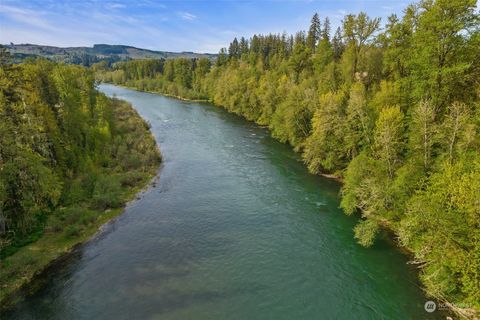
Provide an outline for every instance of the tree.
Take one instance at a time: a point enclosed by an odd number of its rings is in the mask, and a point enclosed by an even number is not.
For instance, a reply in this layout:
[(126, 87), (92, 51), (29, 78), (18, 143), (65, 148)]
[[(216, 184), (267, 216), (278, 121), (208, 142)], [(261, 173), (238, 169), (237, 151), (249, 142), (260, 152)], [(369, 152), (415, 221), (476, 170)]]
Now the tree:
[(193, 67), (191, 59), (184, 58), (174, 59), (174, 81), (180, 85), (181, 87), (189, 89), (191, 88), (192, 80), (192, 71)]
[(312, 18), (306, 41), (306, 47), (310, 49), (311, 53), (314, 53), (316, 49), (317, 43), (319, 41), (321, 33), (321, 23), (319, 17), (317, 13), (315, 13)]
[(322, 30), (321, 37), (319, 41), (317, 46), (316, 53), (313, 59), (314, 66), (318, 74), (319, 73), (323, 72), (327, 65), (333, 61), (335, 54), (334, 49), (330, 40), (330, 34), (329, 36), (330, 28), (330, 23), (328, 18), (329, 17), (325, 18), (324, 27)]
[(221, 66), (225, 65), (227, 61), (226, 50), (225, 48), (222, 48), (220, 51), (218, 56), (216, 60), (216, 64), (217, 66)]
[(365, 45), (374, 33), (378, 30), (380, 22), (380, 18), (370, 19), (363, 11), (357, 15), (350, 14), (346, 16), (343, 22), (343, 30), (345, 39), (346, 39), (348, 48), (353, 51), (352, 76), (356, 74), (359, 61), (361, 57)]
[(478, 33), (479, 15), (475, 12), (476, 0), (458, 0), (452, 1), (438, 0), (436, 1), (423, 1), (419, 4), (421, 11), (417, 19), (416, 31), (413, 38), (414, 56), (412, 60), (412, 70), (415, 84), (415, 93), (418, 99), (425, 98), (430, 98), (435, 107), (443, 112), (454, 101), (466, 102), (471, 101), (473, 93), (471, 89), (474, 85), (476, 70), (475, 64), (471, 58), (471, 50), (478, 52), (478, 43), (471, 42)]
[(249, 47), (248, 40), (247, 40), (243, 37), (242, 36), (239, 45), (239, 50), (240, 56), (245, 55), (243, 54), (248, 54), (249, 50)]
[(398, 106), (391, 107), (385, 107), (381, 112), (375, 126), (374, 139), (375, 155), (386, 164), (389, 178), (393, 179), (395, 167), (400, 163), (404, 150), (404, 117)]
[(413, 254), (415, 263), (419, 263), (423, 283), (435, 298), (478, 306), (479, 235), (477, 165), (479, 159), (480, 91), (478, 51), (480, 47), (479, 16), (473, 0), (424, 0), (406, 7), (402, 16), (391, 15), (380, 34), (380, 18), (370, 18), (364, 13), (347, 15), (332, 37), (328, 17), (321, 26), (316, 13), (307, 33), (254, 35), (249, 39), (233, 40), (229, 47), (229, 58), (225, 49), (221, 50), (212, 68), (207, 67), (207, 61), (195, 60), (191, 67), (183, 70), (194, 77), (192, 87), (178, 76), (182, 68), (169, 61), (152, 77), (144, 62), (128, 62), (116, 64), (108, 71), (98, 71), (107, 78), (138, 88), (153, 87), (160, 92), (190, 98), (208, 99), (230, 111), (268, 127), (276, 139), (290, 144), (299, 152), (311, 172), (333, 174), (343, 179), (341, 206), (347, 215), (359, 211), (362, 219), (355, 228), (355, 238), (364, 246), (372, 245), (381, 228), (389, 228)]
[(201, 58), (197, 61), (193, 76), (193, 89), (197, 92), (203, 94), (204, 92), (202, 85), (203, 80), (209, 72), (211, 67), (211, 62), (209, 59), (205, 58)]
[(425, 173), (430, 167), (433, 148), (437, 131), (437, 126), (435, 122), (435, 118), (436, 112), (432, 103), (430, 100), (424, 100), (417, 104), (417, 107), (413, 110), (412, 117), (412, 122), (410, 128), (410, 146), (411, 157), (421, 157)]
[(316, 106), (316, 99), (315, 92), (311, 89), (309, 89), (307, 84), (304, 82), (299, 85), (292, 86), (284, 101), (276, 109), (272, 121), (272, 134), (284, 141), (288, 141), (293, 147), (301, 146), (310, 133), (311, 129), (311, 125), (312, 113)]
[(323, 171), (331, 172), (341, 169), (345, 166), (345, 156), (342, 151), (342, 147), (344, 143), (344, 138), (342, 122), (343, 122), (343, 113), (344, 96), (340, 93), (336, 94), (330, 93), (321, 96), (319, 105), (313, 116), (312, 123), (312, 134), (307, 138), (305, 148), (303, 155), (304, 160), (307, 164), (310, 171), (314, 173), (325, 172)]
[(383, 216), (388, 207), (388, 198), (389, 193), (385, 185), (384, 171), (378, 160), (370, 156), (367, 151), (363, 151), (348, 164), (345, 174), (344, 184), (342, 188), (342, 195), (341, 206), (346, 214), (353, 214), (356, 210), (360, 210), (363, 218), (354, 228), (355, 236), (359, 243), (366, 247), (371, 246), (374, 242), (379, 230), (379, 222), (384, 220)]
[(298, 32), (296, 35), (292, 54), (290, 57), (289, 62), (295, 76), (295, 82), (299, 82), (300, 78), (300, 75), (304, 70), (309, 71), (311, 64), (310, 53), (306, 50), (305, 37), (303, 32)]
[(330, 20), (327, 16), (324, 20), (323, 27), (322, 31), (321, 29), (321, 34), (320, 39), (322, 40), (326, 40), (330, 41)]
[(470, 124), (470, 113), (467, 107), (464, 103), (454, 102), (449, 108), (449, 112), (445, 118), (445, 120), (440, 129), (447, 144), (443, 145), (447, 148), (448, 159), (450, 162), (454, 161), (457, 154), (461, 154), (468, 149), (468, 147), (473, 141), (475, 139), (476, 131), (472, 124)]
[(239, 58), (240, 56), (240, 47), (237, 38), (234, 38), (234, 39), (230, 44), (228, 51), (229, 57), (232, 58)]
[(409, 66), (409, 62), (411, 58), (413, 29), (414, 27), (411, 16), (415, 13), (414, 9), (407, 11), (402, 21), (401, 22), (395, 14), (388, 17), (385, 33), (381, 36), (381, 40), (385, 49), (384, 60), (384, 71), (387, 77), (393, 80), (400, 80), (406, 77), (410, 74)]
[(345, 131), (345, 152), (351, 160), (358, 155), (361, 150), (368, 146), (371, 146), (371, 138), (373, 126), (371, 122), (371, 116), (367, 106), (367, 101), (364, 86), (360, 83), (356, 83), (351, 87), (350, 98), (346, 108)]
[(175, 71), (174, 60), (168, 60), (165, 62), (164, 69), (164, 75), (167, 81), (173, 81), (175, 76)]
[(339, 26), (336, 30), (335, 34), (332, 41), (332, 47), (334, 55), (335, 60), (338, 61), (341, 57), (345, 49), (345, 45), (342, 38), (342, 31), (340, 27)]
[(405, 218), (402, 222), (399, 234), (401, 243), (415, 252), (415, 262), (423, 267), (421, 278), (426, 287), (428, 293), (435, 296), (446, 296), (455, 297), (456, 301), (468, 301), (473, 308), (479, 308), (478, 291), (478, 285), (480, 278), (478, 272), (479, 261), (478, 256), (478, 229), (479, 213), (478, 194), (480, 190), (480, 165), (479, 158), (473, 159), (466, 158), (454, 164), (447, 161), (443, 162), (439, 171), (432, 175), (421, 190), (409, 200)]

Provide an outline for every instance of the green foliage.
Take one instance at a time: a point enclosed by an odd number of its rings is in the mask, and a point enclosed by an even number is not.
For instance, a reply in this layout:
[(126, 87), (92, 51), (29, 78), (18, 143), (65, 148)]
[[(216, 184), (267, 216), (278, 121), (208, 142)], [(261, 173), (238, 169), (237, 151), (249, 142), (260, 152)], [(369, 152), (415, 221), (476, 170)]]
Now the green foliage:
[[(363, 62), (365, 55), (365, 47), (370, 38), (379, 28), (380, 18), (370, 19), (363, 11), (357, 15), (350, 14), (345, 17), (343, 23), (343, 29), (345, 41), (347, 46), (347, 50), (344, 56), (347, 59), (344, 59), (345, 70), (350, 71), (345, 73), (345, 77), (353, 76), (358, 76), (359, 67)], [(360, 76), (363, 76), (364, 70)]]
[(345, 118), (344, 122), (345, 126), (344, 130), (345, 142), (345, 146), (349, 159), (353, 159), (359, 152), (367, 146), (371, 146), (371, 139), (373, 128), (371, 111), (368, 107), (366, 94), (364, 86), (360, 83), (355, 83), (351, 88), (350, 97), (347, 105)]
[[(21, 247), (37, 240), (46, 232), (64, 232), (67, 237), (78, 237), (87, 225), (96, 219), (99, 213), (86, 208), (101, 210), (120, 207), (125, 201), (126, 190), (136, 186), (153, 173), (160, 159), (154, 138), (149, 134), (147, 125), (128, 103), (108, 98), (95, 89), (94, 73), (82, 67), (57, 64), (43, 60), (34, 60), (18, 65), (12, 65), (8, 55), (3, 50), (0, 54), (0, 141), (0, 254), (2, 258), (12, 254)], [(144, 70), (138, 77), (148, 76), (148, 70)], [(160, 68), (156, 61), (152, 66)]]
[(438, 129), (438, 126), (435, 121), (436, 112), (431, 101), (428, 100), (419, 102), (417, 105), (412, 111), (409, 140), (411, 153), (410, 154), (411, 159), (423, 163), (424, 170), (426, 171), (430, 168), (432, 157), (432, 155)]
[(370, 186), (376, 185), (375, 176), (377, 165), (376, 161), (368, 156), (366, 152), (362, 152), (350, 162), (345, 172), (344, 185), (342, 192), (341, 206), (346, 214), (351, 214), (355, 212), (357, 208), (361, 210), (365, 213), (367, 212), (370, 205), (369, 201), (371, 194), (371, 190)]
[(358, 223), (354, 229), (355, 237), (362, 246), (366, 247), (370, 247), (374, 242), (377, 235), (379, 231), (379, 227), (377, 223), (370, 219), (366, 219), (368, 220), (363, 220), (359, 223)]
[(448, 295), (460, 302), (464, 297), (478, 308), (478, 286), (473, 289), (478, 283), (478, 251), (479, 209), (478, 196), (480, 192), (480, 159), (471, 154), (452, 164), (445, 160), (439, 167), (439, 171), (433, 174), (428, 180), (425, 188), (421, 189), (412, 197), (408, 201), (405, 216), (401, 223), (399, 231), (400, 239), (403, 244), (414, 250), (419, 263), (424, 264), (424, 273), (422, 277), (428, 291), (434, 295)]
[(377, 121), (376, 122), (374, 136), (374, 154), (387, 166), (389, 178), (393, 179), (394, 172), (401, 160), (404, 150), (404, 117), (398, 106), (396, 107), (387, 107), (382, 110)]
[(92, 197), (92, 209), (104, 210), (110, 208), (115, 208), (122, 204), (120, 197), (121, 195), (120, 183), (116, 177), (107, 177), (103, 176), (95, 182), (94, 189)]
[(341, 168), (345, 165), (345, 154), (337, 147), (344, 144), (343, 120), (344, 116), (344, 93), (329, 93), (325, 94), (320, 97), (319, 105), (314, 114), (312, 121), (312, 134), (307, 138), (306, 143), (305, 151), (303, 155), (304, 159), (307, 164), (310, 171), (316, 173), (324, 171), (330, 172), (336, 169)]
[[(269, 127), (274, 137), (295, 147), (312, 173), (334, 173), (344, 179), (341, 206), (348, 215), (360, 211), (363, 219), (355, 229), (355, 236), (363, 246), (371, 246), (381, 226), (391, 229), (399, 238), (401, 244), (411, 250), (422, 271), (421, 277), (429, 293), (438, 298), (479, 308), (479, 249), (478, 182), (480, 108), (479, 58), (480, 46), (479, 16), (475, 0), (425, 0), (407, 7), (402, 17), (390, 16), (381, 32), (380, 19), (368, 17), (365, 13), (347, 16), (331, 38), (328, 18), (322, 25), (316, 14), (307, 33), (302, 31), (290, 36), (283, 34), (255, 35), (248, 40), (233, 40), (228, 50), (222, 49), (214, 66), (199, 60), (164, 61), (164, 70), (154, 68), (151, 61), (126, 62), (97, 72), (98, 79), (146, 90), (150, 90), (191, 99), (206, 99), (248, 119)], [(142, 78), (138, 78), (141, 68), (151, 70)]]
[(461, 280), (463, 285), (462, 290), (466, 297), (466, 301), (471, 304), (478, 309), (479, 307), (480, 296), (480, 292), (478, 289), (480, 286), (480, 233), (477, 228), (476, 234), (472, 238), (472, 248), (470, 252), (466, 255), (465, 260), (465, 264), (462, 269), (462, 278)]
[(66, 237), (75, 237), (80, 235), (80, 228), (76, 225), (69, 225), (65, 228), (64, 233)]

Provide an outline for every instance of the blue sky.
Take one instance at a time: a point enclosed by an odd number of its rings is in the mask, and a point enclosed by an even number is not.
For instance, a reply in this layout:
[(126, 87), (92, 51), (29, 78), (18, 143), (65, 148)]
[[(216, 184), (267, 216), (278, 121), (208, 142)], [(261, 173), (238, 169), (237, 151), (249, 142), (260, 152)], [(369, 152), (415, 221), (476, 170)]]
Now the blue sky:
[(401, 14), (403, 9), (412, 1), (394, 0), (298, 0), (242, 1), (225, 0), (207, 1), (173, 1), (139, 0), (133, 1), (117, 0), (0, 0), (0, 43), (30, 43), (59, 46), (90, 46), (96, 43), (121, 44), (156, 50), (175, 51), (217, 52), (222, 47), (226, 47), (234, 37), (249, 37), (256, 33), (291, 33), (307, 29), (312, 15), (317, 11), (322, 19), (328, 15), (334, 27), (338, 26), (345, 14), (365, 11), (371, 16), (385, 18), (392, 13)]

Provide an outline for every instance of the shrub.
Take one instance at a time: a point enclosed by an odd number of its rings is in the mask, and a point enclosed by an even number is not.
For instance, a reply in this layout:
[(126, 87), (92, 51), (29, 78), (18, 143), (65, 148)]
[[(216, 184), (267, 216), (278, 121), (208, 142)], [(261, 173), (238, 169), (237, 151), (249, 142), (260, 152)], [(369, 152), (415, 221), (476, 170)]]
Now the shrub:
[(77, 225), (69, 225), (65, 228), (64, 233), (64, 235), (67, 237), (72, 237), (79, 236), (81, 231), (81, 228)]
[(95, 182), (94, 192), (92, 198), (92, 203), (91, 208), (101, 210), (105, 210), (109, 208), (115, 208), (121, 206), (121, 193), (120, 184), (117, 177), (113, 176), (102, 176)]
[(145, 176), (137, 171), (130, 171), (123, 175), (122, 176), (120, 180), (121, 186), (124, 187), (133, 187), (137, 185), (144, 177)]

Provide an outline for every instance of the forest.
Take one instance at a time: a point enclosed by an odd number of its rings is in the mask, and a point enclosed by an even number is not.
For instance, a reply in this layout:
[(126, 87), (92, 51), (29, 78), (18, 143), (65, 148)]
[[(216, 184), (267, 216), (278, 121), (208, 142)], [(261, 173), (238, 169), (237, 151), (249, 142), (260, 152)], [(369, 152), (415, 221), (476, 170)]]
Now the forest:
[(460, 314), (469, 315), (480, 309), (480, 188), (480, 18), (475, 0), (426, 0), (405, 7), (402, 16), (392, 15), (383, 22), (364, 13), (346, 15), (337, 29), (332, 31), (329, 18), (314, 14), (308, 32), (300, 31), (294, 35), (280, 34), (256, 35), (250, 38), (234, 39), (227, 49), (222, 49), (216, 60), (198, 59), (139, 60), (116, 63), (110, 66), (105, 61), (92, 66), (98, 80), (188, 99), (207, 100), (270, 129), (272, 135), (282, 142), (288, 143), (301, 154), (305, 164), (312, 173), (333, 175), (342, 180), (341, 206), (346, 214), (360, 214), (361, 218), (354, 230), (358, 243), (367, 247), (372, 245), (384, 229), (393, 232), (397, 244), (411, 253), (411, 261), (420, 271), (420, 279), (428, 295), (447, 303)]
[[(129, 104), (121, 100), (109, 98), (97, 91), (93, 72), (80, 66), (53, 63), (45, 59), (28, 60), (21, 64), (12, 64), (12, 57), (3, 49), (0, 53), (0, 267), (0, 301), (15, 289), (62, 252), (94, 232), (116, 209), (121, 207), (156, 174), (160, 160), (160, 155), (149, 127)], [(43, 241), (36, 250), (27, 245)]]

